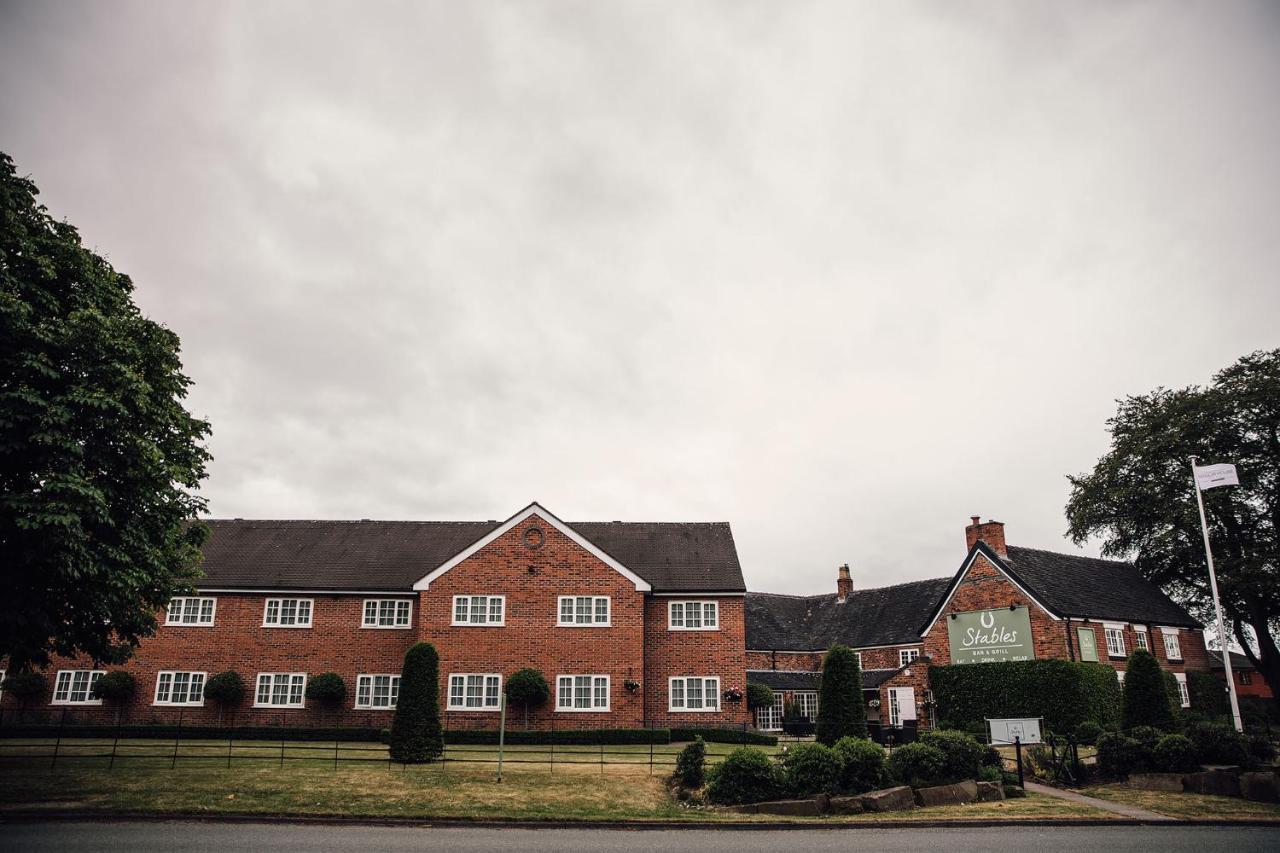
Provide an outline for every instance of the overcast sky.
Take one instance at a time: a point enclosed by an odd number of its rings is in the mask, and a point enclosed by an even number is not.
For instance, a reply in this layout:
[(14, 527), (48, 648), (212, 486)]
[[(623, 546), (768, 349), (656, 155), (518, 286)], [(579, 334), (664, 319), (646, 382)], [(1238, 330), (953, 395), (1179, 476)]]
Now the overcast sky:
[(41, 186), (44, 203), (135, 281), (142, 310), (181, 335), (194, 413), (211, 419), (213, 461), (205, 492), (215, 517), (502, 519), (536, 498), (565, 520), (729, 520), (751, 589), (826, 593), (846, 560), (861, 587), (949, 574), (958, 567), (968, 515), (1002, 519), (1013, 544), (1064, 550), (1066, 474), (1086, 471), (1107, 446), (1105, 422), (1119, 396), (1203, 381), (1245, 352), (1280, 344), (1280, 4), (1182, 3), (611, 3), (0, 3), (0, 146)]

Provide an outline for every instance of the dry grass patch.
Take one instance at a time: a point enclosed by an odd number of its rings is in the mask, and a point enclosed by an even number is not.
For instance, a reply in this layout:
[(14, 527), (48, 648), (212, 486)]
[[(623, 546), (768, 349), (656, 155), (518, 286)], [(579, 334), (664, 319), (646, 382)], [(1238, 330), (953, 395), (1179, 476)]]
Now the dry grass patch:
[(1266, 819), (1280, 821), (1280, 805), (1254, 802), (1238, 798), (1188, 793), (1153, 791), (1131, 788), (1122, 784), (1110, 784), (1084, 789), (1080, 793), (1090, 796), (1138, 807), (1172, 817), (1191, 819), (1250, 820)]

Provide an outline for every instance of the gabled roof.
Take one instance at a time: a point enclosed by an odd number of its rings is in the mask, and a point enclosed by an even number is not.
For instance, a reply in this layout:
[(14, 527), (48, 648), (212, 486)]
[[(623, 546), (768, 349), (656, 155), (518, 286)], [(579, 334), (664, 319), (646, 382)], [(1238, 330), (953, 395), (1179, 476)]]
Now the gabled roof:
[[(355, 591), (411, 593), (415, 583), (500, 527), (500, 522), (273, 520), (205, 520), (211, 534), (203, 549), (203, 577), (197, 585), (204, 589)], [(742, 592), (746, 589), (728, 523), (592, 522), (567, 525), (650, 585), (655, 592)]]
[[(1255, 670), (1255, 666), (1243, 653), (1231, 651), (1230, 656), (1231, 664), (1234, 671), (1245, 670)], [(1207, 653), (1210, 670), (1225, 670), (1220, 651), (1211, 650)]]
[(912, 644), (920, 643), (918, 628), (949, 584), (949, 578), (938, 578), (870, 589), (855, 590), (843, 605), (835, 594), (802, 597), (748, 592), (746, 599), (746, 646), (754, 650), (825, 650), (838, 643), (854, 648)]

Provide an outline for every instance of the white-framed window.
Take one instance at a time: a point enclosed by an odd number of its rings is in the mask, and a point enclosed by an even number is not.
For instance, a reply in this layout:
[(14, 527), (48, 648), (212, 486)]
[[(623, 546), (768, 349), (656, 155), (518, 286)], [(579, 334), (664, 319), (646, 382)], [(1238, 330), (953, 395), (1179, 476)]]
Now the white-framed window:
[(908, 649), (899, 649), (899, 666), (905, 666), (920, 657), (920, 648), (912, 648)]
[(1191, 703), (1189, 693), (1187, 678), (1186, 673), (1174, 673), (1174, 677), (1178, 687), (1180, 703), (1181, 707), (1185, 708), (1190, 707)]
[(103, 700), (92, 697), (92, 687), (105, 672), (100, 670), (62, 670), (57, 673), (53, 696), (51, 704), (60, 705), (101, 705)]
[(774, 699), (771, 705), (755, 709), (756, 727), (763, 731), (781, 731), (784, 713), (784, 693), (780, 690), (774, 692)]
[(558, 596), (558, 626), (609, 626), (611, 622), (611, 599), (607, 596)]
[(300, 708), (305, 704), (305, 686), (307, 677), (305, 673), (258, 673), (254, 707)]
[(1108, 653), (1110, 657), (1125, 657), (1127, 654), (1124, 637), (1124, 625), (1106, 624), (1104, 627)]
[(305, 598), (268, 598), (265, 603), (263, 627), (308, 628), (312, 626), (313, 599)]
[(669, 630), (718, 630), (718, 603), (714, 601), (670, 601), (669, 606)]
[(1140, 650), (1151, 651), (1150, 646), (1147, 628), (1143, 626), (1134, 625), (1135, 641), (1135, 648)]
[(561, 712), (610, 711), (610, 677), (606, 675), (558, 675), (557, 683), (556, 710)]
[[(1246, 670), (1239, 670), (1237, 673), (1240, 684), (1245, 685), (1252, 685), (1252, 673)], [(0, 670), (0, 686), (2, 686), (4, 673)]]
[(214, 624), (217, 598), (213, 597), (174, 597), (170, 602), (166, 612), (166, 625), (209, 626)]
[(376, 628), (403, 629), (411, 627), (412, 604), (410, 600), (402, 599), (365, 599), (363, 603), (362, 628)]
[(395, 709), (398, 699), (400, 676), (393, 674), (361, 674), (357, 676), (356, 709)]
[(455, 595), (453, 599), (453, 626), (475, 625), (500, 626), (505, 625), (505, 595)]
[(1166, 658), (1169, 660), (1181, 660), (1182, 658), (1178, 629), (1174, 628), (1162, 628), (1161, 631)]
[(206, 672), (168, 671), (158, 672), (154, 700), (154, 705), (202, 706), (204, 702), (203, 692), (206, 676)]
[(459, 673), (449, 675), (448, 710), (495, 711), (499, 710), (502, 678), (500, 674), (486, 673)]
[(818, 697), (816, 691), (801, 691), (793, 694), (797, 709), (801, 716), (813, 720), (817, 720), (817, 703)]
[(712, 676), (685, 676), (669, 678), (669, 711), (692, 712), (712, 712), (720, 710), (720, 678)]

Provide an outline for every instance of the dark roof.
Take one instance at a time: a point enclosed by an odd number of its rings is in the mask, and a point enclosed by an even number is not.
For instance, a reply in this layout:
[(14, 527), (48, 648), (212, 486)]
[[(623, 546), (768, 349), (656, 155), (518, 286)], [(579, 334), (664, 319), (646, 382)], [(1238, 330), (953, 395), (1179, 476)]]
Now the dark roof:
[[(244, 520), (206, 520), (211, 532), (204, 549), (202, 588), (410, 591), (414, 583), (500, 526), (500, 522)], [(594, 522), (568, 525), (647, 582), (655, 592), (742, 592), (746, 588), (728, 523)]]
[[(820, 682), (820, 673), (804, 671), (747, 670), (747, 682), (759, 683), (767, 686), (774, 690), (796, 691), (818, 690)], [(899, 671), (898, 669), (877, 669), (861, 671), (863, 690), (876, 689)]]
[[(1243, 654), (1238, 652), (1233, 651), (1230, 653), (1233, 670), (1255, 670), (1254, 664)], [(1213, 670), (1225, 670), (1219, 651), (1208, 651), (1209, 664), (1209, 668)]]
[(756, 650), (824, 650), (837, 643), (855, 648), (920, 643), (918, 626), (924, 622), (950, 583), (950, 578), (938, 578), (864, 590), (855, 590), (843, 605), (834, 594), (802, 597), (749, 592), (745, 598), (746, 648)]
[(1147, 580), (1129, 563), (1009, 546), (1008, 556), (1000, 561), (1042, 603), (1057, 615), (1199, 628), (1199, 623), (1182, 607), (1171, 600), (1159, 587)]

